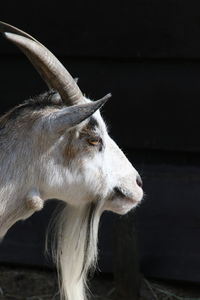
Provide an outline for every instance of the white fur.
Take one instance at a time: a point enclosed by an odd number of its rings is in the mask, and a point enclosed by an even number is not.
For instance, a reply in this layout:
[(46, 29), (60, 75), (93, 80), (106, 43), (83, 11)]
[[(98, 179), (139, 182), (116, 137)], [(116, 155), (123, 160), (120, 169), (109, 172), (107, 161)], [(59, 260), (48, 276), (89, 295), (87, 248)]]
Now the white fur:
[[(22, 123), (17, 123), (18, 128), (13, 128), (12, 120), (9, 126), (7, 135), (0, 135), (0, 240), (4, 236), (9, 228), (17, 221), (28, 217), (43, 207), (44, 203), (47, 199), (57, 198), (68, 204), (62, 212), (55, 233), (57, 239), (56, 261), (59, 268), (61, 292), (64, 300), (82, 300), (86, 299), (85, 287), (88, 270), (91, 265), (95, 265), (97, 257), (97, 237), (99, 218), (104, 210), (110, 210), (122, 214), (126, 213), (140, 202), (143, 196), (142, 188), (137, 185), (136, 178), (138, 174), (123, 153), (109, 136), (104, 122), (98, 110), (93, 116), (99, 122), (95, 133), (101, 136), (104, 146), (103, 151), (99, 151), (94, 146), (89, 152), (84, 150), (84, 142), (80, 140), (80, 130), (89, 121), (87, 120), (72, 128), (67, 128), (63, 134), (59, 135), (43, 130), (46, 116), (43, 112), (31, 127)], [(82, 151), (66, 164), (63, 152), (69, 140), (69, 135), (73, 131), (73, 145), (78, 145)], [(113, 189), (117, 186), (129, 196), (123, 197), (114, 194)]]

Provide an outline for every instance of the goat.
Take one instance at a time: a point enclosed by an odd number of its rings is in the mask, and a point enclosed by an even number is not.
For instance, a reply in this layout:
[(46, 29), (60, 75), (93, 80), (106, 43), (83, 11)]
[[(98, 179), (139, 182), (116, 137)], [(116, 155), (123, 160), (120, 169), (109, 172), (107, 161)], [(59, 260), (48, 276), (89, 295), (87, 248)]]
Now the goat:
[(89, 269), (96, 264), (97, 256), (97, 237), (99, 220), (103, 211), (108, 210), (121, 214), (125, 214), (132, 209), (142, 200), (143, 194), (141, 177), (115, 143), (109, 136), (104, 122), (99, 111), (111, 95), (109, 94), (97, 101), (91, 101), (83, 95), (76, 82), (54, 55), (38, 41), (28, 34), (8, 24), (0, 22), (0, 32), (10, 41), (19, 47), (29, 59), (49, 87), (48, 91), (15, 107), (0, 118), (0, 238), (2, 239), (10, 227), (19, 220), (25, 219), (43, 207), (47, 199), (60, 199), (66, 204), (61, 213), (54, 231), (56, 242), (55, 258), (58, 268), (61, 295), (61, 299), (72, 300), (82, 300), (86, 299), (87, 274)]

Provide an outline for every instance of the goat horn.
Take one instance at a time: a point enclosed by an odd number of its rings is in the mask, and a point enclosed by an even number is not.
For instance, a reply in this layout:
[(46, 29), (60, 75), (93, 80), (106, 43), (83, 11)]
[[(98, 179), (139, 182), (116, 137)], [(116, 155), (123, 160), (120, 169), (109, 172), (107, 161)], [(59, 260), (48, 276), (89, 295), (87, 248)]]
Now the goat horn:
[(17, 34), (28, 38), (35, 41), (36, 42), (40, 44), (40, 42), (35, 39), (35, 38), (23, 31), (7, 23), (5, 23), (1, 21), (0, 22), (0, 31), (1, 33), (8, 32)]
[(0, 22), (0, 32), (4, 33), (5, 37), (9, 40), (16, 44), (29, 59), (49, 87), (56, 89), (59, 93), (64, 102), (69, 106), (78, 104), (83, 103), (83, 95), (81, 91), (75, 81), (69, 73), (56, 57), (44, 46), (39, 42), (31, 36), (24, 32), (6, 23)]

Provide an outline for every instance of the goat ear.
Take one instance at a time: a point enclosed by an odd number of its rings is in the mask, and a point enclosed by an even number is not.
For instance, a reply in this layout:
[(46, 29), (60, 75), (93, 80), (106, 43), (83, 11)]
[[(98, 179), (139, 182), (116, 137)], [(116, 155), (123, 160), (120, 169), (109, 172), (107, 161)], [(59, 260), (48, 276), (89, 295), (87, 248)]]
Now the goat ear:
[(106, 95), (106, 96), (99, 100), (94, 102), (90, 102), (86, 104), (83, 104), (66, 107), (58, 111), (51, 114), (50, 117), (50, 126), (51, 130), (55, 132), (59, 132), (67, 129), (77, 125), (89, 117), (96, 111), (99, 109), (107, 102), (108, 98), (110, 98), (111, 94)]

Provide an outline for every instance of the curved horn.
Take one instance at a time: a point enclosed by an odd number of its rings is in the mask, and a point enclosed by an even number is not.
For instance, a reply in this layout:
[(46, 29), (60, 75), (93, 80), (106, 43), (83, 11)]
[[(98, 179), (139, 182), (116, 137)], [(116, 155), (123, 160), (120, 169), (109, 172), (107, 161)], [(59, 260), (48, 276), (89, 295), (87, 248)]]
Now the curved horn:
[(19, 47), (29, 59), (49, 87), (56, 89), (59, 93), (64, 102), (68, 105), (73, 105), (78, 104), (84, 102), (82, 93), (75, 81), (69, 73), (56, 57), (44, 46), (31, 36), (20, 30), (6, 23), (0, 22), (0, 32), (3, 32), (6, 38), (11, 41)]
[(17, 34), (28, 38), (35, 41), (36, 42), (42, 45), (42, 44), (33, 37), (25, 32), (7, 23), (0, 21), (0, 31), (1, 33), (8, 32)]

